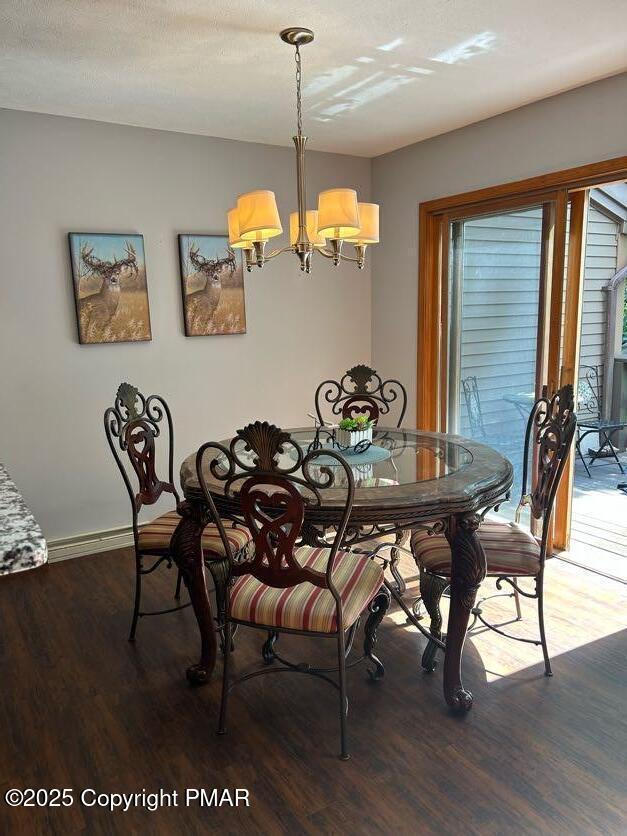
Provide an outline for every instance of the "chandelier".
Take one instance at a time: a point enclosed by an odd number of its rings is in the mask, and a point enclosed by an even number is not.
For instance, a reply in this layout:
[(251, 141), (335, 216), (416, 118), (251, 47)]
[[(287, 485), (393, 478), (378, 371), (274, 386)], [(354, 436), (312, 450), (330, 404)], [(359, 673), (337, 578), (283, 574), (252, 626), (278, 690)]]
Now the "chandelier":
[[(258, 190), (239, 195), (236, 206), (227, 212), (229, 241), (230, 248), (241, 248), (244, 252), (247, 270), (251, 271), (253, 266), (262, 267), (266, 261), (286, 252), (295, 253), (299, 259), (302, 272), (310, 273), (312, 256), (315, 251), (332, 260), (335, 267), (342, 261), (354, 261), (359, 269), (363, 269), (367, 245), (379, 242), (379, 208), (378, 204), (358, 202), (356, 190), (348, 188), (335, 188), (319, 193), (317, 210), (307, 210), (305, 174), (305, 146), (308, 138), (302, 132), (301, 79), (301, 47), (312, 42), (314, 38), (313, 31), (300, 27), (291, 27), (280, 32), (281, 40), (295, 47), (296, 83), (297, 134), (293, 137), (296, 153), (297, 211), (291, 213), (289, 222), (290, 238), (289, 246), (266, 252), (267, 241), (283, 232), (274, 192), (267, 190)], [(354, 245), (354, 255), (349, 255), (342, 250), (345, 243)]]

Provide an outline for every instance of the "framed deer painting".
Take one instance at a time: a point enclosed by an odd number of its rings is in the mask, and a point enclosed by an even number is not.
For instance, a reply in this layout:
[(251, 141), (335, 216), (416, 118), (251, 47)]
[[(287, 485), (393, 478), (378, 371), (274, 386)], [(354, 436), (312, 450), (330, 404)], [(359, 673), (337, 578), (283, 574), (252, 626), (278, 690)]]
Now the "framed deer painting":
[(186, 336), (196, 336), (246, 333), (246, 321), (243, 270), (241, 257), (229, 248), (227, 235), (200, 235), (184, 234), (179, 236), (179, 249), (185, 330)]
[(69, 233), (69, 240), (79, 337), (81, 344), (107, 343), (151, 340), (151, 328), (146, 276), (143, 236), (136, 234)]

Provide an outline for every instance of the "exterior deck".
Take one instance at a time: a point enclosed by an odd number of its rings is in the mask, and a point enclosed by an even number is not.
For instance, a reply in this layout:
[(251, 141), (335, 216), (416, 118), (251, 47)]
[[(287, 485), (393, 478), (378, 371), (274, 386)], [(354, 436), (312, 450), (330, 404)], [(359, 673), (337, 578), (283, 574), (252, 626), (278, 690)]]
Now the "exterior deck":
[(619, 483), (627, 483), (627, 452), (618, 455), (626, 472), (623, 476), (614, 461), (608, 459), (594, 464), (591, 469), (592, 477), (588, 477), (581, 462), (577, 460), (575, 467), (575, 483), (573, 497), (572, 528), (570, 551), (564, 553), (563, 558), (583, 567), (620, 580), (627, 585), (627, 495), (616, 488)]

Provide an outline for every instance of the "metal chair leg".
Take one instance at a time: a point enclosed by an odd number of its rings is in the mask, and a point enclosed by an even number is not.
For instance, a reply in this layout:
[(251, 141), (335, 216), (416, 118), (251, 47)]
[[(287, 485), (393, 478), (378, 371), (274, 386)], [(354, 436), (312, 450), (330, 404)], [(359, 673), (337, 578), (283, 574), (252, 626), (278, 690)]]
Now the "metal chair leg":
[(338, 633), (338, 659), (339, 681), (340, 711), (340, 726), (341, 748), (340, 759), (347, 761), (350, 757), (348, 752), (347, 739), (347, 725), (348, 705), (346, 675), (345, 638), (343, 629), (341, 628)]
[(180, 600), (180, 595), (182, 579), (182, 574), (180, 568), (177, 573), (177, 580), (176, 584), (175, 595), (174, 596), (176, 600)]
[(538, 606), (539, 629), (545, 665), (545, 676), (553, 676), (547, 645), (544, 618), (544, 614), (543, 577), (541, 573), (536, 580), (536, 587)]
[[(225, 620), (228, 594), (228, 562), (225, 558), (224, 560), (211, 560), (206, 564), (213, 578), (216, 598), (218, 628), (220, 633), (220, 643), (221, 651), (224, 655), (226, 646), (226, 639), (224, 625)], [(235, 649), (234, 648), (233, 638), (236, 630), (232, 630), (230, 640), (231, 650)]]
[(517, 589), (514, 589), (514, 594), (513, 592), (514, 597), (517, 615), (517, 619), (518, 621), (522, 620), (522, 616), (520, 602), (520, 596)]
[(266, 665), (272, 664), (276, 658), (276, 654), (274, 650), (274, 646), (280, 634), (274, 630), (269, 630), (268, 633), (267, 638), (262, 647), (262, 657)]
[(384, 585), (370, 603), (368, 609), (370, 613), (366, 622), (364, 630), (364, 655), (374, 663), (374, 669), (368, 668), (368, 673), (371, 679), (377, 680), (383, 677), (385, 673), (384, 665), (374, 652), (376, 646), (377, 638), (376, 632), (390, 604), (391, 598), (389, 591)]
[(142, 566), (142, 562), (140, 557), (136, 555), (136, 569), (135, 588), (134, 605), (131, 628), (128, 639), (129, 642), (134, 642), (135, 638), (138, 621), (140, 614), (140, 606), (142, 586), (142, 576), (141, 572)]
[(218, 734), (226, 734), (226, 720), (229, 689), (228, 676), (229, 678), (230, 658), (232, 650), (231, 632), (232, 624), (227, 620), (224, 626), (225, 642), (223, 669), (222, 691), (219, 721)]
[(577, 437), (575, 445), (577, 454), (578, 454), (583, 464), (589, 478), (591, 478), (591, 473), (588, 465), (585, 459), (581, 449), (581, 441), (579, 437)]
[(621, 474), (624, 474), (624, 469), (618, 457), (610, 436), (607, 431), (602, 431), (603, 438), (606, 439), (599, 449), (599, 452), (604, 449), (607, 445), (614, 459), (620, 470)]
[[(396, 588), (399, 594), (404, 594), (408, 588), (399, 570), (398, 565), (400, 562), (401, 553), (400, 548), (392, 547), (390, 553), (390, 571), (396, 583)], [(395, 546), (404, 547), (409, 537), (409, 531), (398, 531), (396, 537)]]
[[(449, 581), (427, 572), (420, 567), (420, 589), (422, 601), (430, 617), (430, 631), (437, 639), (441, 639), (442, 616), (439, 605), (442, 595), (449, 584)], [(439, 646), (430, 640), (423, 653), (421, 664), (425, 671), (432, 672), (436, 667), (436, 654)]]

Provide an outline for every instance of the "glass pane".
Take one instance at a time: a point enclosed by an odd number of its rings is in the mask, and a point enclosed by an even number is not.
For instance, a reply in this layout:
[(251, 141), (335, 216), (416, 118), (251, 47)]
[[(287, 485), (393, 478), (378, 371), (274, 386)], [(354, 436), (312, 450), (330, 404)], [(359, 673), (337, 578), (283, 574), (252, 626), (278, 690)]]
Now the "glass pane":
[[(400, 429), (380, 429), (374, 429), (372, 443), (361, 450), (352, 451), (339, 447), (333, 432), (323, 429), (316, 433), (314, 429), (292, 430), (290, 436), (305, 455), (314, 449), (327, 448), (343, 454), (351, 468), (357, 487), (376, 487), (411, 484), (439, 479), (461, 471), (473, 462), (473, 453), (463, 445), (440, 438)], [(280, 467), (288, 467), (298, 458), (298, 451), (292, 444), (286, 444), (286, 448), (279, 458)], [(256, 454), (239, 443), (236, 448), (239, 459), (253, 465)], [(322, 454), (316, 462), (317, 467), (337, 467), (337, 461)], [(337, 486), (343, 485), (345, 481), (342, 472), (335, 475)], [(218, 456), (219, 466), (227, 467), (225, 456)]]
[(539, 300), (541, 284), (542, 229), (543, 207), (537, 207), (458, 221), (451, 225), (451, 249), (449, 261), (449, 343), (448, 418), (450, 431), (484, 442), (506, 455), (514, 465), (515, 477), (512, 494), (511, 514), (520, 496), (524, 434), (527, 418), (535, 398)]

